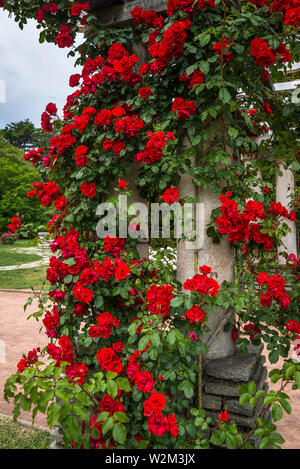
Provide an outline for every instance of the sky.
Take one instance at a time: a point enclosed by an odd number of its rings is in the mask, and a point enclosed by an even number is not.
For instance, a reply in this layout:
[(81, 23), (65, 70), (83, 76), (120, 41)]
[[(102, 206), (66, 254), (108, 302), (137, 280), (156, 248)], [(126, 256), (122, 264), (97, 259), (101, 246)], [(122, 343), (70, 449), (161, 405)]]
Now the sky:
[(16, 122), (28, 118), (34, 123), (36, 127), (40, 127), (40, 117), (49, 101), (57, 104), (60, 116), (68, 94), (75, 90), (68, 85), (70, 75), (79, 71), (74, 66), (75, 59), (71, 57), (67, 58), (69, 48), (61, 49), (53, 44), (39, 43), (39, 32), (36, 28), (36, 22), (32, 20), (20, 30), (17, 23), (5, 12), (0, 9), (0, 129), (5, 127), (9, 122)]

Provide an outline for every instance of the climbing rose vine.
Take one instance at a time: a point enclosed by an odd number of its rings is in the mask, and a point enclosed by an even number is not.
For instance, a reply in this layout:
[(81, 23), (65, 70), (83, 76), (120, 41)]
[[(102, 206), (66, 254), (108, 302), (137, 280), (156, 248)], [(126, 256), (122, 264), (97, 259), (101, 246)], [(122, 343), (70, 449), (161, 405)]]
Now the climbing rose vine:
[[(265, 418), (271, 409), (274, 423), (282, 417), (282, 409), (289, 412), (288, 397), (282, 392), (288, 382), (300, 388), (300, 365), (287, 358), (293, 342), (300, 333), (298, 302), (299, 259), (286, 255), (286, 265), (277, 273), (276, 250), (283, 248), (281, 239), (289, 230), (285, 220), (296, 220), (296, 210), (274, 202), (274, 178), (280, 162), (299, 169), (297, 141), (299, 107), (288, 90), (281, 95), (274, 94), (271, 77), (281, 77), (293, 61), (300, 60), (296, 28), (299, 22), (299, 0), (279, 1), (224, 2), (216, 0), (169, 0), (165, 15), (135, 7), (131, 12), (132, 23), (121, 27), (103, 28), (95, 15), (89, 13), (89, 2), (52, 2), (3, 0), (0, 6), (13, 14), (22, 29), (28, 17), (37, 19), (41, 42), (50, 41), (78, 56), (82, 70), (69, 78), (71, 90), (60, 118), (55, 103), (48, 103), (40, 118), (44, 132), (54, 132), (48, 151), (40, 148), (25, 154), (23, 158), (38, 167), (47, 167), (49, 181), (35, 182), (27, 197), (39, 199), (42, 205), (54, 211), (48, 225), (52, 255), (46, 276), (50, 286), (46, 294), (38, 293), (39, 309), (33, 316), (42, 320), (49, 343), (43, 350), (35, 348), (20, 357), (16, 373), (6, 382), (5, 397), (14, 399), (16, 419), (21, 410), (46, 413), (50, 428), (58, 424), (63, 431), (65, 448), (206, 448), (225, 444), (230, 448), (250, 448), (249, 435), (242, 434), (226, 409), (208, 416), (201, 407), (201, 376), (198, 365), (202, 354), (207, 352), (205, 338), (210, 334), (209, 319), (217, 308), (235, 312), (235, 322), (226, 324), (240, 350), (247, 353), (247, 346), (266, 342), (270, 360), (275, 364), (281, 355), (285, 360), (283, 368), (274, 370), (270, 376), (273, 382), (281, 382), (278, 392), (257, 391), (254, 382), (241, 391), (241, 404), (248, 402), (253, 406), (263, 397), (263, 410), (252, 431), (261, 439), (261, 447), (278, 447), (284, 440)], [(136, 239), (109, 235), (100, 240), (96, 233), (98, 204), (108, 200), (116, 205), (118, 194), (131, 196), (133, 187), (128, 183), (133, 169), (136, 173), (135, 186), (148, 202), (185, 203), (178, 187), (182, 173), (191, 175), (196, 186), (216, 192), (220, 197), (220, 204), (213, 212), (207, 233), (217, 244), (223, 236), (235, 252), (235, 280), (221, 284), (210, 266), (197, 266), (193, 277), (180, 284), (174, 271), (161, 255), (141, 257)], [(72, 48), (76, 34), (86, 24), (88, 33), (77, 51)], [(244, 163), (244, 155), (259, 152), (269, 156)], [(14, 216), (9, 227), (14, 233), (19, 227), (19, 219)], [(132, 222), (131, 226), (138, 232), (141, 224)], [(262, 191), (255, 190), (255, 183), (266, 188)], [(175, 247), (171, 232), (169, 244)], [(260, 169), (263, 179), (256, 178)]]

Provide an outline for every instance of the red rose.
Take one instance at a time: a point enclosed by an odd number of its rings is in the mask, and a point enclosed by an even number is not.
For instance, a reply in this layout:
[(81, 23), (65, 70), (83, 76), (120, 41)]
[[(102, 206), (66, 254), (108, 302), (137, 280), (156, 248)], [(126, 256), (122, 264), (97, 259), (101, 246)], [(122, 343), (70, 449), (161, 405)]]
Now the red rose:
[(49, 103), (46, 107), (46, 113), (47, 111), (50, 115), (55, 116), (58, 110), (56, 105), (53, 103)]
[(126, 346), (122, 343), (124, 342), (118, 341), (120, 342), (116, 342), (112, 344), (112, 348), (113, 348), (115, 352), (120, 353), (122, 353), (123, 349)]
[(228, 413), (225, 409), (225, 411), (221, 411), (219, 416), (219, 420), (220, 420), (224, 422), (228, 421), (229, 417)]
[(28, 368), (28, 364), (27, 361), (24, 359), (22, 359), (18, 362), (17, 367), (19, 372), (22, 372), (27, 366)]
[(45, 14), (43, 9), (39, 8), (38, 7), (36, 14), (36, 18), (38, 22), (38, 23), (42, 23), (43, 19), (44, 21)]
[(87, 197), (92, 198), (96, 196), (96, 187), (95, 183), (91, 182), (81, 183), (80, 189), (83, 195)]
[(78, 85), (80, 81), (81, 75), (79, 74), (73, 74), (72, 76), (71, 74), (69, 81), (69, 85), (70, 87), (74, 87)]
[(166, 189), (164, 193), (160, 198), (162, 198), (165, 203), (170, 204), (174, 203), (178, 198), (179, 197), (179, 193), (177, 188), (175, 187), (167, 189)]
[(66, 207), (67, 201), (65, 196), (61, 195), (55, 200), (54, 205), (57, 209), (57, 210), (62, 211)]
[(73, 296), (80, 301), (81, 301), (84, 303), (88, 303), (92, 301), (93, 297), (93, 291), (91, 290), (90, 289), (78, 284), (75, 284), (73, 288)]
[(130, 275), (131, 271), (129, 267), (128, 267), (126, 263), (121, 263), (123, 264), (119, 264), (115, 272), (115, 278), (118, 280), (122, 280), (126, 279), (127, 276)]
[(175, 415), (171, 415), (169, 414), (168, 416), (169, 430), (172, 438), (176, 437), (179, 433), (179, 428), (178, 428), (176, 419)]
[(139, 93), (140, 97), (144, 98), (148, 98), (149, 97), (151, 93), (151, 89), (147, 87), (142, 87), (141, 89), (140, 87)]
[(269, 47), (267, 42), (264, 40), (260, 38), (256, 38), (251, 41), (250, 46), (251, 46), (250, 53), (255, 59), (257, 64), (262, 66), (266, 66), (268, 67), (273, 65), (275, 61), (276, 57), (276, 53)]
[(144, 402), (144, 414), (145, 416), (149, 416), (155, 413), (161, 412), (165, 407), (166, 403), (166, 398), (163, 394), (159, 393), (154, 393), (145, 401)]
[(196, 305), (194, 305), (190, 310), (186, 311), (186, 316), (190, 323), (192, 324), (196, 322), (197, 323), (201, 322), (200, 323), (204, 320), (205, 314), (206, 313), (202, 310)]
[(119, 156), (122, 150), (124, 150), (126, 148), (126, 144), (120, 140), (116, 140), (113, 144), (113, 151), (116, 156)]
[(212, 268), (205, 265), (199, 267), (199, 271), (204, 274), (207, 274), (211, 272), (212, 270)]
[(298, 334), (300, 334), (300, 323), (298, 321), (294, 320), (288, 320), (285, 325), (286, 330), (290, 332), (294, 332)]
[(123, 180), (119, 180), (118, 185), (119, 188), (124, 189), (127, 187), (127, 183)]
[(135, 379), (135, 384), (137, 385), (137, 389), (142, 392), (147, 393), (151, 392), (154, 387), (155, 384), (153, 379), (151, 373), (146, 371), (143, 371), (136, 374)]
[(169, 431), (169, 422), (168, 420), (165, 416), (160, 413), (154, 413), (149, 417), (147, 421), (148, 425), (148, 429), (150, 433), (157, 436), (161, 436), (163, 435)]
[(106, 372), (110, 371), (111, 372), (115, 372), (119, 374), (121, 374), (123, 370), (123, 366), (121, 362), (121, 358), (116, 354), (112, 348), (106, 347), (97, 352), (97, 359), (102, 370)]
[(286, 25), (297, 26), (300, 20), (300, 7), (298, 7), (296, 8), (287, 10), (285, 13), (284, 18), (284, 22)]
[(21, 223), (19, 217), (12, 217), (11, 223), (8, 225), (8, 229), (9, 229), (13, 232), (17, 231), (18, 229), (21, 225)]
[(60, 34), (59, 32), (55, 38), (55, 40), (59, 48), (71, 47), (73, 43), (73, 39), (69, 34), (65, 32), (61, 32)]
[(265, 112), (269, 114), (273, 114), (273, 112), (269, 105), (269, 103), (263, 103), (262, 105)]

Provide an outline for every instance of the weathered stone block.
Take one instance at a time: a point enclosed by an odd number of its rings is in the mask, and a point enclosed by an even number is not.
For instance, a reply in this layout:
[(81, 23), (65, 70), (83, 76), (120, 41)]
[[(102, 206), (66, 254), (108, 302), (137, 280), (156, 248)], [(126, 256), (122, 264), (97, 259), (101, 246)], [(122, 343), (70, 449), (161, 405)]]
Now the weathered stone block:
[(205, 370), (207, 375), (218, 379), (222, 379), (226, 381), (243, 382), (249, 382), (258, 361), (259, 356), (255, 355), (247, 355), (243, 356), (236, 354), (229, 357), (210, 361), (206, 366)]
[(209, 382), (205, 382), (205, 384), (204, 388), (206, 393), (222, 396), (227, 397), (238, 397), (239, 395), (238, 391), (238, 387), (236, 383), (228, 383), (221, 381), (213, 381)]
[(202, 395), (202, 405), (204, 409), (208, 409), (213, 410), (211, 409), (221, 410), (222, 408), (222, 398), (219, 396), (211, 395), (204, 393)]

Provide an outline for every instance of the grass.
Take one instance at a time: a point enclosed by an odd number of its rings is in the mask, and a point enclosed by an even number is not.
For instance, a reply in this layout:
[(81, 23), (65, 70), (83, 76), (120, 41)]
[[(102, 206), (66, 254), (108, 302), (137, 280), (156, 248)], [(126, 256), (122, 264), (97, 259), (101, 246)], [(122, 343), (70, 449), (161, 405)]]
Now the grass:
[(50, 436), (48, 432), (24, 426), (18, 423), (13, 423), (9, 420), (0, 418), (0, 449), (45, 449), (49, 448), (51, 441)]
[(0, 267), (4, 266), (8, 266), (19, 265), (35, 261), (41, 260), (43, 258), (42, 257), (35, 254), (33, 254), (19, 253), (3, 249), (3, 246), (1, 246), (0, 251)]
[[(40, 290), (42, 287), (46, 277), (46, 272), (47, 266), (41, 266), (25, 269), (20, 269), (4, 271), (0, 271), (0, 289), (29, 289), (32, 287), (36, 290)], [(15, 252), (15, 248), (20, 248), (33, 247), (29, 240), (19, 240), (12, 245), (0, 245), (0, 266), (19, 265), (40, 260), (43, 258), (37, 254), (27, 253), (19, 253)], [(50, 282), (46, 281), (44, 288), (48, 288)]]
[[(7, 271), (0, 271), (0, 289), (29, 289), (32, 287), (36, 290), (40, 290), (45, 282), (47, 266), (41, 266), (28, 269), (19, 269)], [(43, 288), (45, 289), (49, 287), (49, 283), (47, 280)]]

